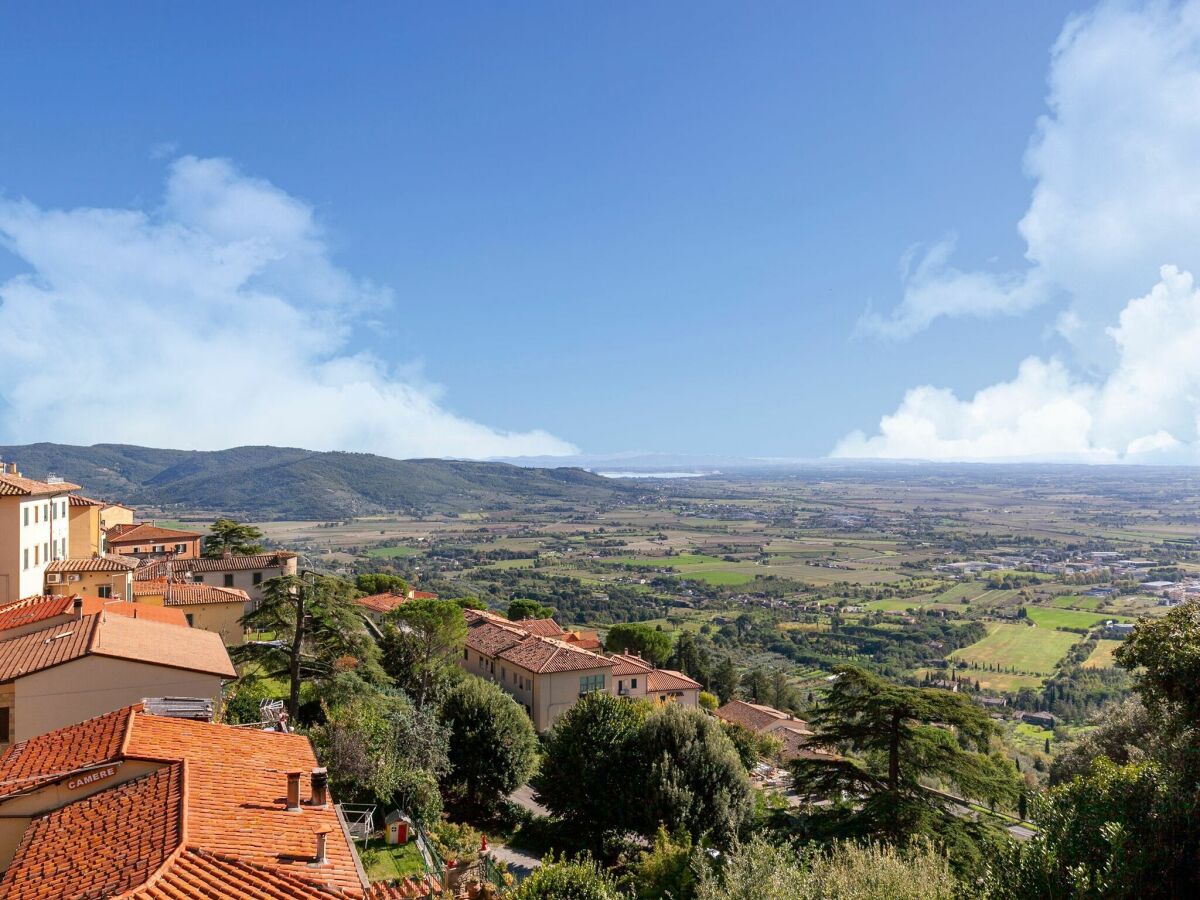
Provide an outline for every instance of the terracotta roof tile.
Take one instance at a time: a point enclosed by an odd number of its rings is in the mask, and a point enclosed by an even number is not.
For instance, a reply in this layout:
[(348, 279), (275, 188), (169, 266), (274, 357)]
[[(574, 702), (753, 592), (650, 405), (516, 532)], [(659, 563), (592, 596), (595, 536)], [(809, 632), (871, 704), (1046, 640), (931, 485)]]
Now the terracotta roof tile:
[(39, 784), (59, 777), (63, 774), (117, 759), (130, 726), (133, 708), (126, 708), (74, 725), (68, 726), (12, 745), (0, 757), (0, 798), (23, 792)]
[(617, 653), (610, 656), (614, 664), (613, 677), (621, 676), (636, 675), (650, 672), (654, 668), (650, 663), (639, 657), (621, 653)]
[(386, 614), (406, 602), (408, 598), (405, 594), (397, 592), (384, 592), (354, 599), (356, 604), (376, 613)]
[(647, 675), (646, 682), (648, 692), (699, 690), (701, 687), (700, 683), (678, 671), (662, 669), (654, 669)]
[(568, 644), (553, 639), (530, 636), (520, 643), (498, 654), (499, 658), (506, 660), (534, 673), (548, 673), (605, 668), (611, 669), (613, 665), (612, 661), (600, 655), (575, 648)]
[(107, 656), (161, 666), (234, 678), (236, 673), (219, 635), (198, 629), (183, 629), (175, 625), (140, 617), (116, 614), (105, 611), (0, 641), (0, 682), (8, 681), (89, 655)]
[(139, 580), (164, 578), (170, 572), (177, 576), (185, 573), (200, 574), (210, 572), (226, 572), (280, 568), (286, 568), (290, 561), (298, 558), (295, 553), (280, 551), (280, 552), (247, 556), (236, 556), (217, 558), (199, 558), (167, 560), (162, 559), (145, 561), (135, 573), (135, 578)]
[(199, 539), (203, 537), (202, 533), (163, 528), (145, 522), (133, 525), (117, 525), (109, 528), (106, 532), (106, 541), (111, 545), (115, 543), (150, 542)]
[(563, 635), (564, 631), (553, 618), (543, 618), (539, 619), (529, 619), (517, 620), (514, 624), (530, 634), (543, 637), (559, 637)]
[(139, 566), (139, 559), (132, 557), (128, 557), (116, 554), (103, 554), (103, 555), (85, 558), (50, 561), (46, 569), (47, 573), (122, 572), (134, 571)]
[[(717, 717), (728, 722), (741, 725), (755, 732), (761, 731), (776, 722), (789, 719), (788, 714), (767, 706), (734, 699), (723, 705), (714, 712)], [(800, 725), (805, 724), (799, 720), (792, 720)]]
[(51, 596), (36, 595), (8, 602), (0, 607), (0, 632), (10, 629), (27, 625), (70, 612), (75, 598), (67, 595)]
[[(286, 810), (287, 771), (308, 772), (318, 764), (306, 737), (148, 715), (135, 706), (22, 742), (0, 755), (0, 782), (14, 781), (23, 789), (79, 769), (121, 760), (143, 760), (163, 764), (156, 774), (90, 796), (42, 818), (62, 825), (61, 833), (47, 824), (27, 832), (10, 872), (30, 873), (28, 884), (46, 887), (28, 898), (103, 897), (130, 890), (122, 896), (144, 900), (183, 900), (187, 898), (240, 898), (246, 900), (331, 897), (362, 898), (368, 885), (332, 801), (322, 808), (303, 804), (300, 813)], [(327, 863), (313, 867), (317, 830), (328, 831)], [(85, 869), (89, 872), (61, 876), (89, 878), (87, 891), (75, 891), (76, 883), (62, 880), (59, 874)], [(89, 863), (99, 844), (111, 845), (94, 875)], [(127, 863), (119, 872), (108, 862), (122, 853)], [(27, 896), (6, 893), (7, 877), (0, 890), (6, 900)], [(309, 795), (307, 777), (302, 782), (302, 799)], [(52, 873), (52, 881), (37, 877), (38, 872)], [(170, 784), (182, 785), (174, 796)], [(180, 770), (182, 781), (171, 781)]]
[(250, 602), (248, 594), (241, 589), (221, 587), (188, 582), (173, 582), (169, 584), (166, 580), (134, 581), (133, 590), (134, 597), (163, 597), (165, 607), (184, 605), (232, 603), (246, 604)]
[(54, 482), (45, 482), (9, 474), (0, 474), (0, 496), (37, 496), (59, 494), (79, 489), (81, 486), (64, 481)]
[(76, 494), (72, 494), (69, 498), (69, 505), (75, 507), (86, 507), (90, 506), (101, 507), (107, 506), (104, 502), (100, 501)]
[(528, 637), (523, 631), (486, 620), (478, 620), (467, 628), (466, 647), (489, 656), (495, 656), (519, 643)]
[(152, 876), (176, 849), (182, 837), (183, 765), (176, 763), (121, 785), (105, 789), (32, 820), (24, 832), (11, 864), (0, 882), (0, 895), (7, 900), (44, 900), (48, 898), (103, 898), (121, 894), (139, 886)]

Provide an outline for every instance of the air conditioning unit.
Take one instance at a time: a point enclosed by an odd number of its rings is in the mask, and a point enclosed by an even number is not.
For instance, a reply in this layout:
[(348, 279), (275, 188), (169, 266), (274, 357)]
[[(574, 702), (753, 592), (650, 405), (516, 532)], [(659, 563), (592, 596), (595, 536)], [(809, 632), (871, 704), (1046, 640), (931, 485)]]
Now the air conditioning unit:
[(82, 575), (77, 573), (68, 574), (67, 580), (71, 582), (77, 582), (82, 580)]
[(46, 583), (57, 584), (62, 583), (62, 575), (58, 573), (48, 573), (46, 576)]

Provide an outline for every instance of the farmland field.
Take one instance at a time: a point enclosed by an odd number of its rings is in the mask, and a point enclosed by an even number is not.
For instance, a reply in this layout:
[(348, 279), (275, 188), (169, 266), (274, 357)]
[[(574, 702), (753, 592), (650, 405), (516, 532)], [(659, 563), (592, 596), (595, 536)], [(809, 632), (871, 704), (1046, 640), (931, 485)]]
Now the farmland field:
[(1091, 628), (1109, 619), (1114, 619), (1118, 621), (1130, 621), (1127, 617), (1054, 608), (1036, 607), (1027, 607), (1027, 615), (1029, 619), (1039, 626), (1046, 628)]
[(1081, 638), (1077, 634), (1024, 625), (997, 624), (989, 626), (989, 634), (981, 640), (952, 654), (952, 658), (962, 660), (973, 665), (986, 666), (995, 664), (1006, 667), (1012, 667), (1023, 673), (1046, 675), (1051, 674), (1069, 648)]
[(390, 559), (407, 558), (420, 555), (423, 552), (418, 548), (407, 546), (391, 546), (370, 549), (366, 551), (366, 555), (373, 558), (384, 559)]
[(1116, 665), (1113, 655), (1115, 651), (1123, 642), (1114, 640), (1099, 640), (1096, 647), (1083, 664), (1084, 668), (1104, 668), (1111, 667)]
[(1103, 598), (1086, 596), (1071, 594), (1066, 594), (1054, 598), (1052, 605), (1057, 608), (1070, 609), (1093, 610), (1097, 609)]

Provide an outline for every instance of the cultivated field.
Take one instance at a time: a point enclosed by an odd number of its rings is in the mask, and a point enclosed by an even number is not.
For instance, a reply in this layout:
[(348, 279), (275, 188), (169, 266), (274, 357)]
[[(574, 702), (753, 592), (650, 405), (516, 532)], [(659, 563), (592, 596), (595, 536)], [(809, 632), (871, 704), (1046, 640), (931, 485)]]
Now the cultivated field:
[(1079, 635), (1036, 626), (1005, 624), (989, 625), (987, 637), (952, 654), (951, 658), (984, 668), (994, 665), (1015, 668), (1019, 674), (1050, 675), (1069, 648), (1080, 639)]

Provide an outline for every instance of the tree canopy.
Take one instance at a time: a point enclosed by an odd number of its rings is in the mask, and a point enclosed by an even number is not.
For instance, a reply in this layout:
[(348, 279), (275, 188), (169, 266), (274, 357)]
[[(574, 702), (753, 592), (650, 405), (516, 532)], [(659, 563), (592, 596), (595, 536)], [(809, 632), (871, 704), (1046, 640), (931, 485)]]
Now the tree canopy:
[[(853, 666), (839, 666), (826, 698), (809, 720), (816, 733), (810, 742), (816, 746), (857, 755), (807, 754), (792, 762), (793, 786), (803, 799), (835, 801), (832, 807), (811, 814), (814, 825), (834, 826), (833, 835), (873, 836), (899, 840), (957, 826), (962, 821), (949, 809), (953, 801), (921, 784), (924, 778), (948, 785), (968, 799), (1012, 806), (1021, 788), (1013, 763), (989, 749), (994, 726), (986, 711), (963, 695), (943, 690), (901, 686)], [(852, 805), (839, 802), (842, 797), (860, 798)]]
[(527, 780), (533, 772), (537, 758), (537, 737), (530, 720), (522, 707), (498, 686), (475, 676), (463, 676), (452, 689), (442, 705), (439, 715), (449, 730), (449, 752), (450, 770), (444, 782), (475, 810), (493, 810), (501, 800)]
[(421, 599), (406, 602), (388, 614), (384, 623), (381, 644), (384, 668), (419, 707), (438, 703), (459, 673), (457, 662), (463, 650), (467, 629), (462, 607), (454, 601), (446, 600)]
[(243, 625), (252, 630), (274, 634), (274, 641), (250, 642), (235, 649), (233, 656), (239, 661), (257, 663), (267, 677), (286, 677), (289, 682), (288, 714), (295, 721), (299, 714), (301, 687), (303, 682), (328, 680), (341, 671), (355, 670), (367, 682), (376, 683), (388, 681), (378, 662), (378, 649), (365, 631), (353, 599), (356, 593), (352, 584), (340, 579), (312, 574), (304, 576), (281, 576), (264, 582), (262, 598), (257, 607), (242, 618)]
[(203, 542), (203, 556), (210, 558), (219, 558), (228, 553), (235, 556), (245, 556), (263, 553), (265, 549), (261, 541), (263, 537), (262, 531), (255, 526), (239, 523), (232, 519), (222, 517), (213, 522)]
[(615, 625), (609, 630), (605, 642), (605, 649), (610, 653), (630, 653), (639, 655), (656, 666), (661, 666), (671, 657), (673, 646), (670, 635), (643, 623), (623, 623)]
[(554, 609), (529, 599), (515, 599), (510, 602), (507, 612), (507, 617), (514, 622), (525, 619), (534, 619), (549, 618), (554, 615)]

